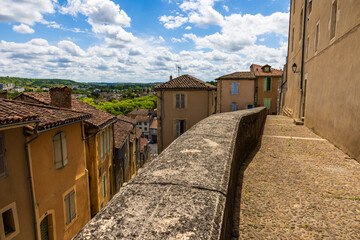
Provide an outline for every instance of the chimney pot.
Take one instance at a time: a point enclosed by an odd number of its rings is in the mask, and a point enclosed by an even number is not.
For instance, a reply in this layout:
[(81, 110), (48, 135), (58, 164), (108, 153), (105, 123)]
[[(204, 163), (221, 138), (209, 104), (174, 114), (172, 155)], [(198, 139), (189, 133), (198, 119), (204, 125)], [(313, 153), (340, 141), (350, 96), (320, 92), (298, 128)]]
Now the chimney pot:
[(0, 91), (0, 99), (7, 99), (7, 91)]
[(51, 101), (50, 105), (56, 107), (66, 108), (71, 109), (72, 107), (72, 99), (71, 95), (72, 93), (72, 89), (65, 86), (66, 87), (53, 87), (49, 89)]
[(170, 82), (173, 78), (172, 75), (170, 75)]

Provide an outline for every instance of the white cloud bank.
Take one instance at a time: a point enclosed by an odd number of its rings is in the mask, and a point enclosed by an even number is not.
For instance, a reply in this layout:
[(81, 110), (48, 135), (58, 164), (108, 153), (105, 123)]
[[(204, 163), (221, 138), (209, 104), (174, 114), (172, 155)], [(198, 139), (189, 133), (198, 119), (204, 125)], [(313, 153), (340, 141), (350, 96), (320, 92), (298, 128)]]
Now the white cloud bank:
[(19, 24), (21, 25), (14, 25), (13, 28), (14, 31), (19, 33), (26, 34), (30, 34), (34, 33), (34, 29), (30, 28), (28, 25), (24, 24)]

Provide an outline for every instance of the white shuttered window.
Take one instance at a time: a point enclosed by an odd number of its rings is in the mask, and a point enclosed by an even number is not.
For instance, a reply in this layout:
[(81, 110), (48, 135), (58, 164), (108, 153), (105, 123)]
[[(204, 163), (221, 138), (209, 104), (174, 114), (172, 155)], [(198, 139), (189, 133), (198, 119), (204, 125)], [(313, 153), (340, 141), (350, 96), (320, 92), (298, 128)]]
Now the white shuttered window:
[(185, 94), (176, 94), (176, 108), (185, 108)]
[(55, 169), (59, 169), (67, 165), (68, 163), (67, 145), (66, 140), (66, 133), (63, 131), (58, 133), (53, 136), (53, 145), (54, 161)]

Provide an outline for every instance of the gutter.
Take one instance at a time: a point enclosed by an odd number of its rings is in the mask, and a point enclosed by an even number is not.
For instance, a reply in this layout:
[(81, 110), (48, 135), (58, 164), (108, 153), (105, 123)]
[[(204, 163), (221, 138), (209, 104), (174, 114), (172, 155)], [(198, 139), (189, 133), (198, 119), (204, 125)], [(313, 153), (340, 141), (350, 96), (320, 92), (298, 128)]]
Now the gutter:
[(303, 29), (302, 44), (302, 55), (301, 62), (301, 66), (300, 89), (300, 93), (299, 110), (299, 114), (298, 116), (300, 120), (301, 118), (301, 107), (302, 103), (303, 87), (303, 75), (304, 65), (305, 43), (305, 32), (306, 28), (307, 12), (307, 2), (308, 1), (304, 0), (305, 4), (304, 9)]
[(37, 123), (38, 125), (39, 121), (40, 120), (31, 120), (33, 121), (19, 122), (7, 124), (4, 125), (4, 127), (1, 127), (1, 130), (5, 130), (10, 129), (16, 127), (21, 127), (21, 125), (25, 125), (24, 126), (28, 125), (32, 123)]
[(35, 240), (38, 240), (37, 223), (36, 213), (35, 204), (35, 200), (32, 177), (30, 166), (30, 160), (29, 149), (28, 145), (39, 137), (39, 133), (37, 129), (38, 129), (39, 122), (37, 122), (34, 130), (36, 134), (36, 136), (27, 142), (25, 144), (25, 149), (27, 162), (28, 170), (28, 174), (30, 189), (31, 198), (32, 204), (33, 216), (34, 224)]
[(81, 119), (71, 122), (65, 123), (67, 124), (62, 124), (57, 126), (48, 128), (38, 131), (38, 133), (42, 133), (46, 131), (55, 129), (57, 128), (66, 126), (72, 124), (82, 121), (86, 119), (89, 119), (87, 118), (83, 119)]

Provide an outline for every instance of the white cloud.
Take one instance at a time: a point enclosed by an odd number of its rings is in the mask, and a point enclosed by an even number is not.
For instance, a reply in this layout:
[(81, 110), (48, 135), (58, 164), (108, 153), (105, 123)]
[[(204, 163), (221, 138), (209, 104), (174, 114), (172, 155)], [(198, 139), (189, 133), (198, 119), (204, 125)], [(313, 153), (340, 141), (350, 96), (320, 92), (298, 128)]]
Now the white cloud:
[(223, 5), (223, 9), (227, 12), (229, 12), (229, 7), (225, 5)]
[(188, 22), (188, 18), (187, 17), (175, 16), (167, 16), (163, 15), (165, 16), (161, 16), (159, 20), (160, 20), (160, 22), (164, 23), (165, 28), (169, 29), (173, 29), (181, 26), (187, 22)]
[(58, 47), (63, 50), (72, 55), (73, 56), (85, 56), (85, 52), (78, 46), (72, 42), (67, 40), (63, 40), (58, 43)]
[(182, 39), (174, 38), (175, 37), (171, 38), (171, 41), (175, 43), (181, 43), (182, 41)]
[(190, 27), (192, 26), (188, 26), (184, 29), (189, 30), (193, 29)]
[(15, 22), (24, 23), (28, 25), (32, 25), (36, 22), (47, 22), (43, 18), (43, 14), (55, 13), (53, 1), (49, 0), (2, 0), (0, 3), (0, 21), (7, 22)]
[(14, 31), (19, 33), (26, 34), (30, 34), (34, 33), (34, 29), (30, 28), (28, 25), (24, 24), (19, 24), (21, 25), (14, 25), (13, 28)]
[(75, 16), (79, 13), (87, 16), (90, 24), (110, 24), (128, 27), (130, 26), (131, 18), (122, 10), (120, 10), (120, 6), (109, 0), (68, 0), (67, 6), (61, 8), (61, 12), (65, 14), (70, 14)]

